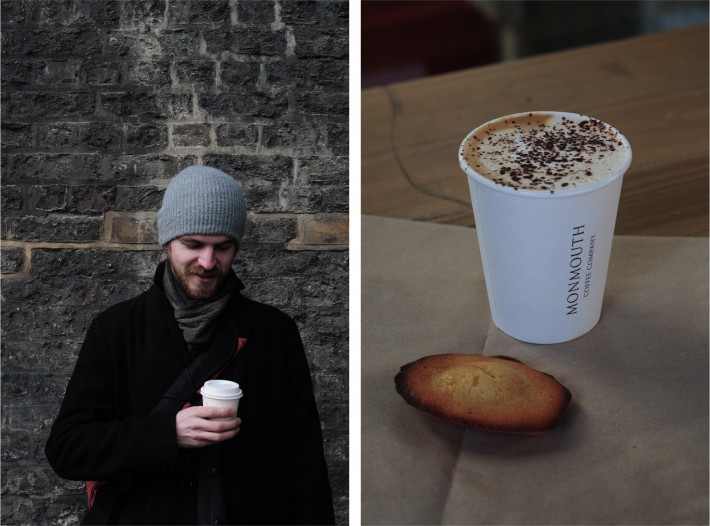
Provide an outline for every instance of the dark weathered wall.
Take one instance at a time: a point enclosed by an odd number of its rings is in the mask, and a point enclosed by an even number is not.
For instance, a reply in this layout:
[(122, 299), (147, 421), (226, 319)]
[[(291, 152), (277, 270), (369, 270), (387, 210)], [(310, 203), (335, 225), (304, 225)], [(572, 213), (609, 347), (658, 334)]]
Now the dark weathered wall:
[(75, 524), (86, 506), (83, 483), (63, 481), (52, 473), (42, 449), (89, 322), (101, 309), (145, 290), (162, 253), (156, 242), (155, 220), (165, 186), (179, 170), (193, 163), (213, 165), (240, 179), (250, 208), (250, 223), (236, 269), (247, 284), (247, 295), (276, 305), (294, 317), (302, 329), (322, 418), (339, 524), (348, 522), (348, 374), (348, 129), (348, 4), (346, 0), (2, 0), (2, 331), (2, 524)]

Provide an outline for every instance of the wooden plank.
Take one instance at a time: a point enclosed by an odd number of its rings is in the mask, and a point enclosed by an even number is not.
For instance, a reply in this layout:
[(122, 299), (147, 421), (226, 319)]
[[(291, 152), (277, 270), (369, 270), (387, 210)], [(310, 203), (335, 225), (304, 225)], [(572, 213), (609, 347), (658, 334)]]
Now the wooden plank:
[(559, 110), (583, 113), (607, 121), (621, 130), (632, 144), (634, 160), (625, 178), (617, 225), (619, 234), (708, 236), (708, 25), (689, 28), (513, 61), (364, 91), (362, 97), (362, 212), (368, 214), (454, 224), (473, 225), (467, 181), (457, 163), (456, 152), (463, 137), (478, 124), (505, 114), (534, 110)]

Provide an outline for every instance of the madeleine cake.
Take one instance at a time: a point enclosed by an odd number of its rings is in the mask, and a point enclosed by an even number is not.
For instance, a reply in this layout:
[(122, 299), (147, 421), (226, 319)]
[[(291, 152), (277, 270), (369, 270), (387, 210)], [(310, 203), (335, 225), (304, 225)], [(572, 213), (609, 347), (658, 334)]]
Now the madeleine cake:
[(553, 428), (571, 399), (571, 392), (553, 377), (512, 358), (461, 354), (443, 354), (424, 357), (403, 366), (395, 378), (396, 390), (410, 405), (436, 418), (455, 425), (489, 431), (517, 434), (540, 434)]

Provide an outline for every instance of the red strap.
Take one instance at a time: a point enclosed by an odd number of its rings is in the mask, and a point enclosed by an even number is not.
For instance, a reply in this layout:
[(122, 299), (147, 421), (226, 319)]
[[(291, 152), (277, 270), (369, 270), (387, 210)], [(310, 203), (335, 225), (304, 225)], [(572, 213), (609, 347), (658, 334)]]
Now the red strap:
[(104, 482), (102, 481), (86, 481), (86, 490), (87, 492), (88, 506), (90, 510), (93, 507), (96, 497), (98, 489)]

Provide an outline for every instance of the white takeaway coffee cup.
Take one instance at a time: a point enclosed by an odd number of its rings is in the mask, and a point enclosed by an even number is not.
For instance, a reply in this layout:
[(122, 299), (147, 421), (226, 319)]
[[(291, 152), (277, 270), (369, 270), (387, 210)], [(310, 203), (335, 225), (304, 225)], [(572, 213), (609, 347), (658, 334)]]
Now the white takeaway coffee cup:
[(623, 176), (631, 162), (632, 154), (629, 142), (618, 130), (598, 120), (579, 114), (549, 111), (536, 111), (498, 118), (479, 126), (464, 139), (458, 153), (460, 165), (468, 179), (492, 319), (497, 327), (510, 336), (529, 343), (550, 344), (572, 340), (590, 331), (599, 321)]
[[(238, 410), (239, 402), (243, 395), (242, 391), (238, 383), (227, 380), (210, 380), (205, 382), (201, 389), (202, 400), (203, 406), (220, 407), (230, 407), (234, 409), (235, 415)], [(215, 418), (215, 420), (229, 420), (230, 418)]]

